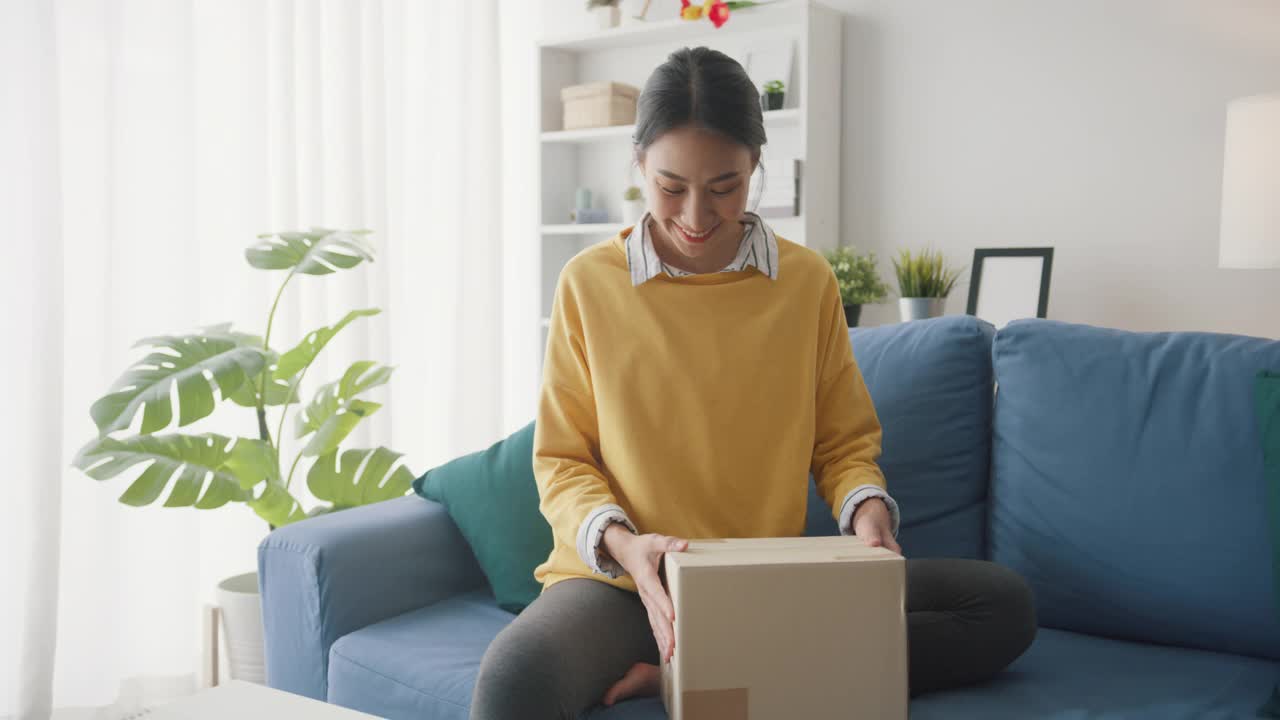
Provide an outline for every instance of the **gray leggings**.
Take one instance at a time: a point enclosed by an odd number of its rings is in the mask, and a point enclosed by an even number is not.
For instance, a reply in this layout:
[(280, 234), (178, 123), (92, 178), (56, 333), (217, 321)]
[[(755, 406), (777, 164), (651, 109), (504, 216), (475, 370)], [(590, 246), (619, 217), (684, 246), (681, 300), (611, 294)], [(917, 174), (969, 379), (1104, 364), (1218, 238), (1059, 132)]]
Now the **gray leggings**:
[[(475, 686), (470, 717), (474, 720), (545, 719), (574, 719), (600, 701), (608, 688), (638, 662), (657, 664), (659, 654), (639, 595), (593, 580), (578, 578), (559, 582), (546, 590), (494, 639), (483, 658)], [(981, 682), (1002, 670), (1030, 645), (1037, 629), (1031, 593), (1023, 578), (1007, 568), (987, 561), (956, 559), (906, 559), (910, 695)]]

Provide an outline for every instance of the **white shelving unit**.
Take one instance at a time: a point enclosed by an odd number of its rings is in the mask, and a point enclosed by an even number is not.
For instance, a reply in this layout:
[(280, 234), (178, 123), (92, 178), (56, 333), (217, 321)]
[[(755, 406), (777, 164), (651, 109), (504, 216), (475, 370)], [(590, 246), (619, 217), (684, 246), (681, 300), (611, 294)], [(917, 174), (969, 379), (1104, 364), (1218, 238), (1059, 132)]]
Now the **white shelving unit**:
[[(635, 128), (633, 124), (600, 128), (546, 131), (541, 133), (541, 142), (546, 143), (582, 143), (600, 141), (617, 141), (629, 139), (633, 135)], [(802, 115), (797, 108), (764, 112), (764, 120), (767, 129), (793, 127), (799, 123)]]
[(599, 223), (597, 224), (571, 224), (543, 225), (541, 231), (544, 236), (553, 235), (613, 235), (629, 226), (623, 223)]
[[(650, 72), (678, 48), (707, 45), (742, 61), (754, 50), (775, 46), (780, 39), (790, 40), (793, 51), (791, 78), (787, 78), (784, 108), (764, 113), (768, 142), (763, 151), (766, 183), (779, 176), (790, 182), (793, 158), (802, 160), (799, 216), (766, 219), (783, 237), (821, 250), (838, 246), (841, 112), (842, 14), (814, 0), (780, 0), (770, 4), (734, 12), (729, 22), (718, 30), (706, 20), (661, 19), (612, 29), (547, 38), (538, 44), (536, 55), (538, 164), (534, 189), (540, 201), (539, 227), (529, 235), (538, 245), (536, 267), (525, 270), (528, 281), (509, 289), (530, 298), (510, 327), (537, 327), (537, 348), (529, 348), (529, 372), (508, 373), (508, 377), (527, 378), (529, 386), (512, 388), (515, 393), (528, 393), (529, 407), (535, 409), (550, 310), (558, 276), (565, 263), (583, 249), (607, 239), (626, 227), (620, 221), (622, 191), (629, 185), (644, 185), (632, 162), (632, 125), (563, 131), (560, 91), (565, 86), (604, 80), (621, 81), (641, 89)], [(586, 225), (570, 224), (569, 212), (578, 187), (591, 189), (594, 207), (606, 207), (612, 222)], [(519, 331), (517, 343), (534, 336)]]

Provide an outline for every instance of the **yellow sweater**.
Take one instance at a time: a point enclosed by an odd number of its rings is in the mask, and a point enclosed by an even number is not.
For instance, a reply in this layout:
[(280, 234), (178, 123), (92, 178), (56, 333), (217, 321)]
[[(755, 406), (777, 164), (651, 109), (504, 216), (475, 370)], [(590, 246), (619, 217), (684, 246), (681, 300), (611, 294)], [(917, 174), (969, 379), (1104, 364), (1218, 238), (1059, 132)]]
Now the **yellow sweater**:
[(848, 491), (862, 484), (886, 485), (876, 461), (881, 449), (881, 426), (852, 354), (835, 275), (821, 254), (779, 237), (778, 279), (771, 280), (756, 269), (673, 278), (664, 274), (633, 288), (623, 245), (630, 229), (577, 255), (563, 268), (554, 298), (535, 433), (533, 465), (543, 513), (554, 531), (553, 553), (534, 572), (545, 588), (570, 577), (587, 577), (635, 592), (630, 575), (614, 579), (592, 572), (577, 553), (576, 538), (583, 520), (599, 505), (617, 503), (642, 533), (659, 533), (685, 538), (801, 536), (804, 532), (809, 471), (835, 515)]

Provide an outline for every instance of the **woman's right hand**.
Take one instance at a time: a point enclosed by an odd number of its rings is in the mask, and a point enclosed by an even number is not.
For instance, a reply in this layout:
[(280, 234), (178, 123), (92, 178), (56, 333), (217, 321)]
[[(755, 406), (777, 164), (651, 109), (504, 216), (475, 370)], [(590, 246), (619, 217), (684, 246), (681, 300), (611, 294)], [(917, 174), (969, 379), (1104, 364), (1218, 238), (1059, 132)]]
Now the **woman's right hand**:
[(659, 534), (634, 535), (622, 523), (613, 523), (606, 529), (602, 542), (605, 550), (633, 579), (646, 610), (658, 649), (660, 662), (667, 662), (674, 651), (674, 607), (659, 577), (659, 572), (663, 556), (667, 551), (676, 552), (685, 550), (688, 545), (687, 540)]

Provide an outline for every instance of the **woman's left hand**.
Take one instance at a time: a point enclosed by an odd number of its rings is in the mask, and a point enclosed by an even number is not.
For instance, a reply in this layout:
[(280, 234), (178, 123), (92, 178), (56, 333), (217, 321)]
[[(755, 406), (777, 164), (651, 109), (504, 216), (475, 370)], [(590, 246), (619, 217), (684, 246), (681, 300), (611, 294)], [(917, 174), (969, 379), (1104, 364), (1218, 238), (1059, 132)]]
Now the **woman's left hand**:
[(892, 530), (891, 517), (886, 503), (879, 497), (866, 499), (859, 503), (855, 512), (852, 524), (855, 535), (865, 540), (869, 546), (876, 547), (882, 546), (896, 553), (901, 554), (901, 548), (893, 537)]

